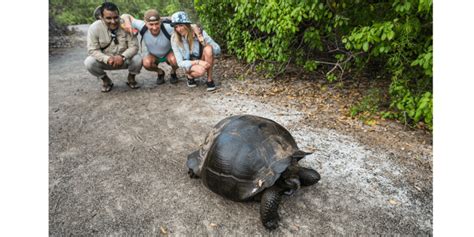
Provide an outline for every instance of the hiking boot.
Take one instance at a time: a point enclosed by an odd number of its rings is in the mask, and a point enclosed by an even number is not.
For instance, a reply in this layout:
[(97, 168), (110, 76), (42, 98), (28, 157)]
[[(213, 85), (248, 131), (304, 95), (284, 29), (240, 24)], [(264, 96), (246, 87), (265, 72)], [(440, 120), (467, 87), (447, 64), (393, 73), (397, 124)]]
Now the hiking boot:
[(165, 74), (164, 73), (162, 74), (158, 74), (157, 83), (159, 85), (166, 83), (165, 82), (164, 78)]
[(175, 84), (178, 83), (178, 79), (176, 73), (169, 75), (171, 76), (170, 81), (171, 84)]
[(187, 82), (187, 86), (191, 88), (194, 87), (198, 86), (197, 85), (196, 81), (194, 80), (196, 79), (188, 79)]
[(132, 89), (138, 89), (140, 87), (136, 81), (135, 79), (135, 75), (129, 73), (127, 78), (128, 82), (126, 84)]
[(216, 87), (214, 81), (208, 81), (207, 83), (206, 81), (207, 87), (207, 91), (212, 91), (216, 89)]
[(103, 84), (101, 90), (103, 92), (108, 92), (112, 90), (113, 85), (112, 81), (107, 75), (106, 73), (104, 76), (100, 78), (102, 80)]

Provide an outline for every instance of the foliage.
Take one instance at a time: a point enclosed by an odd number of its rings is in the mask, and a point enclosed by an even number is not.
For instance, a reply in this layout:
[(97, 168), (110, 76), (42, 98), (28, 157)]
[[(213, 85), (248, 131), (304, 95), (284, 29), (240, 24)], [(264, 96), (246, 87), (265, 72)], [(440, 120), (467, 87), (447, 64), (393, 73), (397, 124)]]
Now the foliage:
[[(281, 0), (251, 1), (236, 0), (194, 0), (194, 5), (207, 32), (229, 52), (250, 63), (270, 77), (275, 77), (285, 71), (290, 63), (294, 64), (311, 73), (321, 73), (331, 82), (341, 81), (349, 73), (358, 73), (350, 77), (356, 79), (363, 75), (372, 80), (380, 79), (392, 81), (388, 89), (390, 96), (390, 110), (384, 113), (386, 117), (397, 118), (410, 125), (422, 121), (431, 127), (433, 122), (432, 67), (433, 56), (432, 37), (432, 0), (399, 0), (383, 1), (341, 0)], [(60, 0), (49, 0), (49, 14), (60, 24), (84, 24), (94, 22), (92, 11), (104, 1), (84, 0), (76, 1)], [(141, 19), (146, 9), (157, 8), (163, 16), (169, 15), (178, 10), (186, 10), (194, 21), (198, 20), (193, 11), (193, 0), (149, 0), (133, 1), (115, 0), (122, 13), (128, 13)], [(368, 76), (363, 72), (371, 72)]]
[[(96, 7), (101, 5), (103, 1), (82, 0), (80, 1), (58, 0), (49, 0), (49, 14), (59, 23), (67, 25), (78, 24), (88, 24), (94, 21), (93, 12)], [(139, 19), (142, 19), (145, 11), (152, 8), (156, 9), (164, 16), (168, 16), (177, 11), (183, 10), (191, 14), (191, 18), (195, 19), (192, 9), (192, 0), (146, 0), (134, 1), (116, 0), (114, 1), (109, 1), (117, 5), (121, 13), (128, 13)]]
[(423, 120), (431, 128), (432, 121), (432, 0), (394, 0), (390, 1), (330, 0), (326, 1), (310, 0), (297, 1), (293, 0), (242, 1), (226, 0), (194, 0), (195, 7), (208, 31), (230, 52), (262, 69), (272, 76), (285, 72), (288, 63), (293, 63), (310, 72), (322, 71), (329, 81), (341, 80), (348, 71), (360, 72), (369, 71), (374, 75), (372, 79), (378, 78), (391, 80), (389, 91), (390, 95), (390, 111), (385, 115), (401, 119), (406, 123), (413, 124)]
[(379, 107), (382, 102), (381, 100), (382, 98), (381, 92), (377, 89), (372, 89), (367, 90), (367, 95), (366, 95), (357, 103), (350, 108), (350, 117), (354, 117), (361, 114), (363, 115), (361, 117), (363, 121), (369, 119), (378, 113)]

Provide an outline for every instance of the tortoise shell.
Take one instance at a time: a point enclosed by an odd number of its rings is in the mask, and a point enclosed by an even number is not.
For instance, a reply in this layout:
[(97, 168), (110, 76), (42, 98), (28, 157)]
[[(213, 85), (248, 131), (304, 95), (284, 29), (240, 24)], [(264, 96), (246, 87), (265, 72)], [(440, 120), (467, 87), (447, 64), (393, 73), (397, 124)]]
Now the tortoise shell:
[(293, 160), (297, 161), (309, 154), (300, 150), (291, 134), (281, 125), (269, 119), (251, 115), (239, 115), (226, 118), (219, 122), (206, 137), (205, 141), (199, 150), (189, 155), (187, 165), (193, 173), (201, 178), (203, 183), (212, 191), (234, 201), (246, 201), (265, 189), (272, 186), (280, 176), (289, 166)]

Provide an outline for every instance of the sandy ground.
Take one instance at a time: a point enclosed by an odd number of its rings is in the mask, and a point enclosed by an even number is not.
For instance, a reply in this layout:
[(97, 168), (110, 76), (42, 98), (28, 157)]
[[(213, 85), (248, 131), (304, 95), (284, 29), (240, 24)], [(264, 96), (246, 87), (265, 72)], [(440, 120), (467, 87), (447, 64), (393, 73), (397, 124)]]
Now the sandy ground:
[[(221, 78), (218, 59), (215, 75), (219, 90), (207, 93), (203, 84), (195, 88), (188, 88), (182, 75), (177, 85), (171, 85), (167, 75), (165, 85), (156, 85), (156, 75), (145, 70), (136, 78), (142, 86), (139, 90), (131, 90), (125, 84), (127, 71), (117, 71), (109, 74), (115, 85), (111, 93), (101, 93), (99, 81), (87, 72), (82, 62), (87, 56), (82, 34), (76, 47), (50, 51), (49, 66), (49, 150), (49, 227), (51, 236), (82, 235), (135, 235), (156, 236), (209, 235), (214, 236), (247, 235), (346, 235), (373, 234), (432, 235), (433, 210), (432, 183), (432, 146), (401, 126), (391, 124), (385, 129), (345, 132), (305, 121), (303, 112), (236, 92), (232, 89), (237, 80)], [(316, 169), (323, 179), (318, 184), (300, 189), (292, 196), (284, 198), (279, 211), (281, 218), (280, 227), (270, 233), (259, 223), (259, 203), (239, 203), (224, 199), (205, 188), (198, 179), (189, 179), (185, 164), (187, 155), (198, 148), (208, 131), (221, 119), (235, 114), (254, 114), (272, 119), (283, 125), (292, 133), (300, 148), (316, 151), (301, 161), (302, 165)], [(410, 141), (402, 150), (395, 144)], [(403, 130), (394, 136), (393, 129)]]

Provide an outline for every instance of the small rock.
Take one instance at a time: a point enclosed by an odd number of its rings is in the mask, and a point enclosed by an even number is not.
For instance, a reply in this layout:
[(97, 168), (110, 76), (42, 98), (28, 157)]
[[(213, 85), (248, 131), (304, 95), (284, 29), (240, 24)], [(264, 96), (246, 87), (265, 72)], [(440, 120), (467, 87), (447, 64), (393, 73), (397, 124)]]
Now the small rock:
[(389, 203), (393, 205), (396, 205), (401, 204), (397, 201), (392, 199), (388, 201), (390, 202)]

